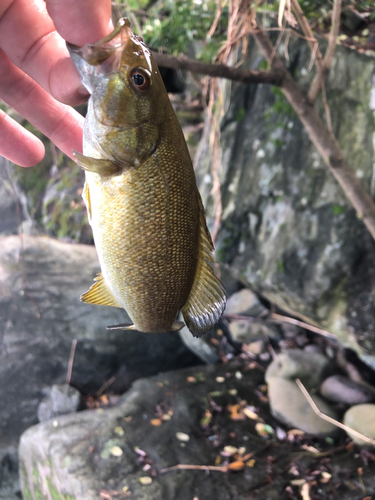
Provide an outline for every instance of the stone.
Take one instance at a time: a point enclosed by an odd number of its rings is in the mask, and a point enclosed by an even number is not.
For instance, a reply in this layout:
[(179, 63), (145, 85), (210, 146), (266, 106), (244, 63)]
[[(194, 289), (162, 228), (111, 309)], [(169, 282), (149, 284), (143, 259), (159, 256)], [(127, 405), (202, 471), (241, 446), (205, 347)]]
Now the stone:
[[(249, 289), (291, 315), (331, 332), (343, 343), (357, 352), (364, 361), (375, 366), (375, 280), (375, 248), (367, 230), (315, 148), (289, 103), (282, 94), (270, 86), (221, 82), (228, 107), (220, 125), (221, 164), (219, 170), (222, 205), (222, 218), (215, 244), (217, 259)], [(351, 167), (372, 197), (375, 123), (373, 119), (375, 83), (375, 59), (338, 45), (326, 82), (327, 98), (332, 116), (333, 130)], [(216, 212), (212, 191), (212, 155), (206, 142), (201, 148), (196, 170), (209, 227), (213, 228)], [(303, 89), (308, 89), (312, 76), (308, 69), (312, 53), (303, 42), (288, 43), (289, 67), (293, 68), (293, 76)], [(255, 43), (250, 42), (247, 57), (240, 68), (257, 69), (262, 57)], [(212, 125), (207, 119), (206, 130), (212, 132)], [(281, 43), (281, 56), (285, 47)]]
[[(343, 422), (345, 425), (356, 431), (361, 433), (375, 441), (375, 404), (359, 404), (348, 409), (344, 415)], [(363, 446), (370, 446), (370, 443), (367, 442), (349, 431), (345, 431), (356, 444)], [(374, 442), (372, 446), (375, 446)]]
[(266, 312), (267, 310), (259, 301), (256, 295), (250, 290), (245, 288), (230, 296), (228, 299), (225, 311), (225, 314), (236, 314), (252, 316), (258, 316), (262, 313)]
[[(320, 437), (333, 436), (337, 433), (338, 428), (320, 417), (315, 413), (310, 404), (300, 389), (294, 381), (278, 377), (273, 377), (268, 379), (268, 394), (270, 402), (271, 412), (279, 421), (292, 427), (297, 428), (309, 434)], [(325, 402), (318, 396), (312, 395), (313, 400), (321, 412), (335, 419), (338, 418), (336, 412)]]
[(238, 341), (236, 342), (248, 343), (260, 338), (267, 338), (267, 337), (278, 340), (280, 337), (280, 332), (277, 326), (275, 325), (260, 321), (234, 320), (236, 321), (230, 321), (229, 326), (230, 332), (234, 340)]
[(266, 371), (265, 378), (268, 384), (270, 379), (275, 377), (293, 380), (299, 378), (307, 389), (318, 387), (330, 368), (330, 362), (323, 354), (316, 352), (308, 352), (296, 349), (289, 349), (277, 355), (276, 357), (268, 367)]
[(375, 388), (352, 380), (347, 377), (339, 375), (333, 375), (325, 379), (320, 388), (321, 395), (332, 402), (342, 403), (350, 405), (355, 405), (373, 402), (375, 398)]
[(77, 411), (80, 405), (81, 399), (80, 392), (72, 386), (65, 384), (56, 384), (51, 387), (49, 394), (42, 400), (38, 407), (37, 413), (39, 422), (43, 422), (49, 420), (58, 416)]

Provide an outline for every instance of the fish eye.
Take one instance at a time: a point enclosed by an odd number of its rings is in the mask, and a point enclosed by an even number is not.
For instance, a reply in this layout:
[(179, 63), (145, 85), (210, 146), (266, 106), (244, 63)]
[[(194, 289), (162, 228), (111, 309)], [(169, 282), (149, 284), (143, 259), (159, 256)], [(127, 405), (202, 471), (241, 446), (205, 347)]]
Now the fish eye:
[(150, 86), (151, 80), (150, 82), (150, 77), (145, 71), (138, 68), (136, 68), (131, 71), (130, 75), (130, 79), (132, 84), (135, 89), (142, 92), (147, 90)]

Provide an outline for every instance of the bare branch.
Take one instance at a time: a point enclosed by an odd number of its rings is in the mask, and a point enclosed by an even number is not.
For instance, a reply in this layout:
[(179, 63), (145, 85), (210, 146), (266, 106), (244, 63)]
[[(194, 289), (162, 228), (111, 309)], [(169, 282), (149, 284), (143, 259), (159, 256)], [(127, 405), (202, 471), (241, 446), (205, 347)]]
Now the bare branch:
[(370, 196), (366, 191), (352, 169), (345, 160), (343, 154), (337, 141), (333, 134), (328, 131), (318, 113), (304, 95), (277, 55), (272, 60), (270, 59), (273, 49), (272, 43), (266, 33), (259, 29), (253, 35), (268, 61), (271, 65), (271, 68), (284, 73), (281, 89), (287, 99), (299, 117), (307, 132), (310, 139), (314, 144), (332, 173), (341, 186), (350, 202), (355, 209), (358, 217), (362, 219), (374, 239), (375, 239), (375, 205)]
[(329, 36), (329, 41), (326, 53), (325, 54), (323, 62), (322, 75), (318, 73), (314, 78), (311, 84), (310, 89), (308, 95), (310, 102), (314, 103), (316, 99), (321, 86), (322, 78), (329, 68), (332, 62), (337, 42), (337, 38), (339, 30), (341, 13), (341, 8), (342, 0), (334, 0), (333, 10), (332, 14), (331, 23), (331, 28)]
[(321, 412), (312, 398), (302, 383), (300, 379), (295, 379), (296, 383), (305, 397), (309, 403), (314, 412), (321, 418), (344, 430), (349, 433), (358, 437), (371, 445), (375, 446), (375, 440), (349, 427)]
[(241, 70), (222, 64), (212, 64), (199, 62), (199, 61), (182, 56), (176, 57), (170, 55), (153, 52), (153, 55), (158, 65), (164, 67), (190, 71), (194, 73), (207, 75), (213, 77), (225, 78), (243, 83), (266, 83), (278, 86), (281, 86), (283, 74), (276, 70), (267, 70), (263, 71), (253, 70)]
[(303, 12), (297, 0), (291, 0), (291, 4), (294, 11), (301, 29), (305, 35), (310, 47), (312, 53), (315, 54), (315, 61), (317, 68), (318, 74), (321, 74), (323, 70), (323, 58), (319, 48), (318, 43)]

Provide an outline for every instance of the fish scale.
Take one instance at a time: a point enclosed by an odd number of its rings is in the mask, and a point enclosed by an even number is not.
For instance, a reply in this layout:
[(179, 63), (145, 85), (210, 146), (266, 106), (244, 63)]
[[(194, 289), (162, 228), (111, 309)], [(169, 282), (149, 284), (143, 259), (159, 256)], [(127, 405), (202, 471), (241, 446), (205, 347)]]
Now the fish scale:
[(180, 310), (193, 335), (199, 336), (211, 329), (220, 317), (225, 307), (226, 299), (223, 287), (211, 268), (213, 246), (206, 224), (203, 207), (196, 184), (194, 171), (183, 134), (150, 51), (130, 29), (128, 21), (122, 19), (112, 34), (100, 41), (81, 48), (67, 45), (83, 82), (91, 94), (84, 130), (83, 154), (76, 153), (77, 163), (87, 172), (83, 195), (88, 211), (101, 268), (93, 286), (81, 298), (83, 302), (125, 308), (134, 325), (120, 325), (108, 328), (133, 329), (145, 332), (160, 332), (179, 329), (182, 325), (174, 320)]

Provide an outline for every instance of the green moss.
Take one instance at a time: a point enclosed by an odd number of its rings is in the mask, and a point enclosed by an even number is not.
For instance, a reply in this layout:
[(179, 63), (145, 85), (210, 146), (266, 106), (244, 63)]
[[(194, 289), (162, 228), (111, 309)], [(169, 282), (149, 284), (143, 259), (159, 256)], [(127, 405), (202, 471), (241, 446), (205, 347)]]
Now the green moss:
[(341, 215), (341, 214), (346, 212), (347, 208), (348, 207), (337, 205), (333, 205), (332, 207), (332, 211), (335, 216)]
[(277, 265), (277, 271), (283, 273), (285, 272), (285, 269), (284, 264), (282, 260), (278, 260)]

